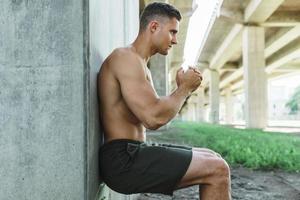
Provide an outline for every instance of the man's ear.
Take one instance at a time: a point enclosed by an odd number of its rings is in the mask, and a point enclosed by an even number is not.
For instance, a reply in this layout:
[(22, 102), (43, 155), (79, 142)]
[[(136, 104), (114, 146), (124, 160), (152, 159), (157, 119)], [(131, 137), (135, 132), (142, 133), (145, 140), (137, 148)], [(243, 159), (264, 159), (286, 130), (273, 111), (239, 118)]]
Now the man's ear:
[(154, 20), (150, 22), (149, 25), (150, 30), (152, 33), (156, 31), (159, 26), (159, 25), (158, 21)]

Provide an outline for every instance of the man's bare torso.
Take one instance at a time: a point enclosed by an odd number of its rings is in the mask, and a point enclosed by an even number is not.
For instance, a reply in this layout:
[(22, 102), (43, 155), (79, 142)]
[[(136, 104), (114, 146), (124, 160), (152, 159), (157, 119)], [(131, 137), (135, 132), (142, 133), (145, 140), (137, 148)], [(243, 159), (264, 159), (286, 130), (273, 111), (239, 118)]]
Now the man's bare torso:
[[(136, 62), (136, 59), (139, 59), (137, 54), (129, 48), (122, 48), (114, 51), (104, 62), (101, 67), (100, 72), (98, 75), (98, 91), (100, 102), (100, 116), (102, 124), (104, 130), (105, 140), (108, 141), (115, 139), (130, 139), (143, 141), (146, 139), (145, 132), (145, 128), (141, 122), (134, 114), (127, 105), (122, 95), (120, 82), (118, 79), (119, 74), (118, 74), (120, 70), (134, 70), (126, 66), (115, 66), (116, 60), (123, 59), (118, 62)], [(145, 63), (141, 62), (140, 66), (144, 71), (144, 75), (151, 84), (153, 86), (150, 72)], [(126, 60), (121, 58), (125, 56), (118, 56), (118, 54), (122, 54), (126, 56)], [(132, 73), (137, 73), (134, 71), (132, 71)]]

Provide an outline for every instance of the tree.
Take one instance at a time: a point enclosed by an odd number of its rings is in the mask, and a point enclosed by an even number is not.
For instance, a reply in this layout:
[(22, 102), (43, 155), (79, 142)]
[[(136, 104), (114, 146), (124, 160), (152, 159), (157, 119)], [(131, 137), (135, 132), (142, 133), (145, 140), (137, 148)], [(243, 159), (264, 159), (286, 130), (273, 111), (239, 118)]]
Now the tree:
[(290, 113), (288, 114), (296, 114), (298, 112), (300, 105), (300, 86), (298, 86), (295, 90), (293, 94), (285, 105), (287, 107), (290, 109)]

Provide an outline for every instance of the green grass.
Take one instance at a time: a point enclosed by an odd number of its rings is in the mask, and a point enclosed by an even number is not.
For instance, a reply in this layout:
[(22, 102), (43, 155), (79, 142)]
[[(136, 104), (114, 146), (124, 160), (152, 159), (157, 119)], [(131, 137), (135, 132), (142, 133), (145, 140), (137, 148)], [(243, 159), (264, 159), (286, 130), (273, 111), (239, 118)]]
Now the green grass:
[(245, 167), (256, 169), (282, 169), (288, 171), (300, 172), (300, 137), (295, 135), (291, 135), (280, 133), (263, 132), (263, 131), (255, 129), (237, 129), (225, 126), (217, 125), (213, 125), (205, 123), (177, 122), (173, 122), (170, 129), (167, 131), (163, 131), (163, 134), (150, 137), (152, 140), (176, 143), (209, 148), (221, 154), (228, 163), (232, 166), (241, 165)]

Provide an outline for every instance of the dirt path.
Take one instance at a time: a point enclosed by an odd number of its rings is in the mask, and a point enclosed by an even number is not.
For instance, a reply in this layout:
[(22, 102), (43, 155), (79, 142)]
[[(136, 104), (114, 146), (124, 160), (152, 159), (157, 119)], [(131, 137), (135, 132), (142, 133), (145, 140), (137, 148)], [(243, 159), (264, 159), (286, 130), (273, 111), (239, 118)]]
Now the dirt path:
[[(249, 169), (241, 168), (235, 168), (231, 170), (232, 174), (232, 199), (235, 200), (300, 200), (300, 173), (291, 173), (276, 171), (254, 171)], [(175, 191), (173, 197), (157, 194), (142, 194), (139, 200), (194, 200), (198, 199), (198, 186), (192, 187)]]

